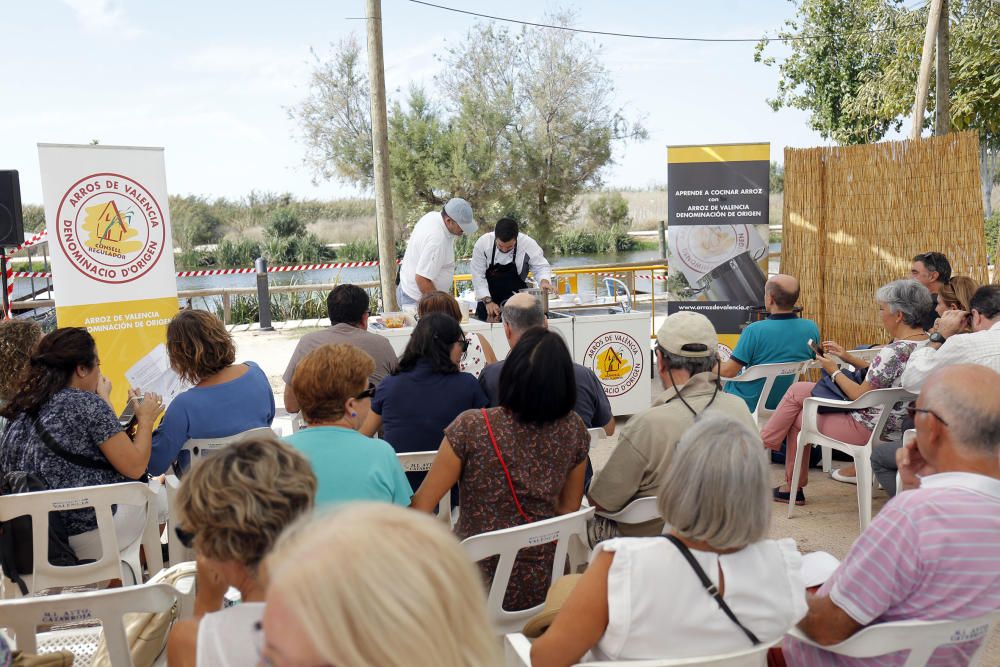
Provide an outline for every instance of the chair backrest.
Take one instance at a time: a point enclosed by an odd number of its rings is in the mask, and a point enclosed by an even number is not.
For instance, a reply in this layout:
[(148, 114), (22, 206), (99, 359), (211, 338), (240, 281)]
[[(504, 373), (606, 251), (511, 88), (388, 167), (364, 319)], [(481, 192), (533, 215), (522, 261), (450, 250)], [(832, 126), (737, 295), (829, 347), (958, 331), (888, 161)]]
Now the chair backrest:
[[(880, 623), (867, 626), (851, 637), (837, 645), (820, 647), (831, 653), (854, 658), (868, 658), (877, 657), (904, 650), (909, 651), (903, 667), (922, 667), (928, 664), (932, 655), (937, 648), (977, 640), (982, 641), (969, 666), (978, 665), (978, 655), (982, 652), (984, 641), (990, 631), (1000, 620), (1000, 610), (974, 618), (955, 621), (951, 620), (933, 621), (914, 620)], [(810, 645), (817, 646), (796, 628), (787, 634)]]
[(804, 362), (798, 361), (780, 363), (760, 364), (747, 367), (740, 375), (732, 378), (725, 379), (727, 383), (734, 382), (749, 382), (763, 379), (764, 383), (752, 413), (759, 426), (762, 418), (768, 417), (775, 411), (765, 408), (776, 378), (790, 376), (794, 378), (801, 374)]
[[(37, 653), (37, 630), (39, 626), (61, 623), (101, 621), (112, 664), (116, 667), (132, 666), (132, 662), (123, 621), (123, 614), (134, 612), (166, 612), (179, 602), (179, 593), (174, 587), (160, 583), (100, 591), (24, 598), (6, 601), (0, 605), (0, 626), (14, 630), (16, 649), (30, 653)], [(73, 633), (71, 629), (57, 632)]]
[(191, 458), (191, 465), (204, 458), (213, 454), (220, 449), (235, 442), (239, 441), (248, 436), (265, 434), (274, 435), (274, 431), (269, 427), (258, 427), (230, 436), (215, 438), (208, 438), (190, 439), (186, 441), (182, 447), (182, 451), (188, 451)]
[(519, 630), (525, 621), (542, 609), (541, 604), (527, 610), (515, 611), (504, 610), (502, 605), (510, 577), (518, 552), (522, 549), (556, 542), (556, 550), (548, 585), (563, 576), (571, 537), (575, 535), (583, 544), (587, 544), (587, 521), (594, 513), (594, 508), (588, 507), (571, 513), (544, 520), (469, 537), (461, 543), (470, 558), (476, 562), (494, 556), (500, 556), (488, 596), (488, 608), (494, 625), (501, 634)]
[[(397, 453), (397, 457), (404, 471), (408, 473), (413, 472), (425, 472), (429, 471), (437, 454), (436, 450), (433, 451)], [(447, 492), (439, 501), (437, 517), (450, 528), (452, 527), (451, 493)]]
[[(147, 524), (144, 536), (156, 535), (156, 512), (150, 510), (150, 504), (155, 502), (156, 494), (143, 482), (124, 483), (51, 490), (0, 496), (0, 522), (27, 515), (31, 517), (32, 530), (33, 574), (24, 578), (30, 594), (48, 588), (90, 584), (111, 579), (128, 580), (124, 576), (112, 510), (112, 505), (130, 505), (147, 507)], [(49, 513), (55, 511), (77, 510), (92, 507), (96, 515), (102, 553), (101, 558), (94, 562), (73, 566), (54, 566), (48, 562)], [(141, 573), (136, 573), (135, 580), (141, 579)], [(157, 542), (157, 560), (160, 555)]]
[(174, 530), (179, 524), (179, 514), (177, 506), (177, 498), (180, 482), (176, 475), (168, 474), (165, 478), (164, 484), (166, 488), (168, 509), (167, 541), (169, 562), (171, 566), (196, 559), (193, 550), (182, 545)]
[[(695, 658), (613, 661), (608, 661), (577, 663), (577, 667), (672, 667), (691, 666), (714, 667), (763, 667), (766, 663), (766, 654), (769, 648), (777, 644), (780, 639), (772, 643), (736, 652)], [(531, 667), (530, 654), (530, 641), (520, 632), (505, 635), (504, 647), (505, 651), (505, 667)]]
[(598, 515), (616, 522), (620, 524), (638, 524), (662, 518), (662, 516), (658, 508), (656, 496), (637, 498), (630, 502), (626, 507), (615, 513), (597, 512)]
[(887, 388), (871, 390), (852, 402), (852, 409), (856, 410), (873, 407), (882, 408), (880, 414), (872, 431), (872, 443), (877, 442), (886, 424), (894, 406), (899, 403), (905, 403), (916, 399), (916, 395), (900, 387)]

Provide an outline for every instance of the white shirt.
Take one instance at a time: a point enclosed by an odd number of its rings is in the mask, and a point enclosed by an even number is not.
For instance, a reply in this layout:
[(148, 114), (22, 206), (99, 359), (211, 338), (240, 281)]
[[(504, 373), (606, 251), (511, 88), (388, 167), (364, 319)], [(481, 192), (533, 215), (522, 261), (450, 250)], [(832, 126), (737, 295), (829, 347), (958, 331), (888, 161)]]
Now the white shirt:
[(493, 250), (495, 246), (495, 232), (490, 232), (481, 236), (475, 244), (470, 262), (470, 271), (477, 301), (490, 295), (485, 273), (491, 263), (505, 265), (516, 259), (515, 266), (519, 272), (527, 261), (529, 270), (538, 284), (543, 280), (552, 281), (552, 270), (538, 243), (528, 235), (520, 232), (516, 239), (516, 249), (510, 252), (504, 253), (497, 249), (494, 257)]
[[(727, 653), (751, 648), (751, 641), (736, 624), (720, 609), (676, 546), (664, 538), (617, 538), (597, 544), (593, 558), (603, 551), (614, 552), (615, 556), (608, 574), (608, 600), (609, 622), (604, 635), (584, 661), (684, 658)], [(713, 583), (718, 585), (720, 565), (725, 579), (723, 598), (741, 623), (765, 643), (777, 640), (807, 613), (806, 593), (801, 571), (801, 557), (792, 538), (763, 540), (734, 553), (725, 555), (697, 550), (690, 551)]]
[(257, 664), (260, 658), (257, 649), (257, 642), (255, 624), (261, 620), (265, 606), (265, 602), (243, 602), (217, 612), (207, 613), (199, 623), (196, 645), (196, 664), (220, 667), (238, 667)]
[(951, 335), (937, 350), (928, 345), (922, 346), (914, 351), (908, 361), (901, 377), (902, 388), (912, 393), (918, 393), (928, 376), (934, 371), (940, 368), (957, 364), (974, 364), (986, 366), (1000, 373), (1000, 321), (989, 329), (966, 334)]
[(450, 293), (452, 289), (455, 265), (454, 242), (457, 237), (449, 231), (445, 225), (440, 211), (433, 211), (422, 216), (415, 226), (408, 242), (400, 270), (400, 288), (411, 298), (418, 300), (422, 295), (415, 278), (419, 275), (432, 281), (436, 289)]

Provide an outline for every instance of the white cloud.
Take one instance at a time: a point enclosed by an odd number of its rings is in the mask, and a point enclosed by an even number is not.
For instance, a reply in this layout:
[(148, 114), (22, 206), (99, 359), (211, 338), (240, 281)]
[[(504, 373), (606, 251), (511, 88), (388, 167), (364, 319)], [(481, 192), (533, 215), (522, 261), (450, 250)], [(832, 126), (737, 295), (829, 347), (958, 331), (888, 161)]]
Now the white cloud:
[(73, 10), (82, 26), (88, 31), (109, 30), (114, 30), (118, 36), (133, 38), (139, 36), (142, 31), (130, 24), (126, 17), (120, 0), (63, 0), (64, 4)]

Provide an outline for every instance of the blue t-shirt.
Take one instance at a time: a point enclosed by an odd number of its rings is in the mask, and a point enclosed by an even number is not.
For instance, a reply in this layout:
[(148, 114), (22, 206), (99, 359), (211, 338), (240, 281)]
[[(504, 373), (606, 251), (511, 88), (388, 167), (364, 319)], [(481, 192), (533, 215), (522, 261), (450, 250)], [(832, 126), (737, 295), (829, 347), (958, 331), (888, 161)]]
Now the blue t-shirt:
[[(269, 427), (275, 415), (274, 395), (267, 377), (257, 364), (247, 361), (248, 370), (241, 376), (225, 383), (204, 387), (193, 387), (181, 393), (170, 403), (159, 426), (153, 434), (151, 455), (148, 468), (149, 474), (158, 475), (168, 471), (186, 441), (192, 439), (229, 437), (255, 428)], [(187, 467), (187, 460), (180, 460), (181, 468)]]
[[(818, 327), (812, 320), (799, 318), (789, 312), (788, 314), (771, 314), (768, 319), (752, 323), (741, 334), (731, 357), (747, 367), (764, 364), (804, 361), (813, 359), (813, 352), (807, 345), (809, 338), (818, 343), (820, 339)], [(752, 412), (755, 408), (765, 380), (761, 379), (753, 382), (726, 383), (725, 392), (742, 397)], [(795, 376), (783, 376), (776, 379), (765, 405), (769, 409), (775, 408), (787, 390), (795, 380)]]
[(351, 429), (334, 426), (317, 426), (304, 429), (284, 438), (310, 461), (318, 482), (316, 501), (317, 506), (353, 501), (384, 501), (408, 507), (412, 494), (412, 490), (394, 451), (386, 442), (377, 438), (369, 438)]
[[(382, 418), (384, 438), (396, 452), (437, 451), (444, 436), (444, 429), (459, 415), (466, 410), (487, 407), (488, 401), (476, 378), (469, 373), (459, 372), (446, 374), (433, 372), (430, 361), (421, 360), (413, 370), (388, 376), (381, 381), (371, 404), (372, 410)], [(415, 490), (427, 473), (408, 473), (407, 477)]]

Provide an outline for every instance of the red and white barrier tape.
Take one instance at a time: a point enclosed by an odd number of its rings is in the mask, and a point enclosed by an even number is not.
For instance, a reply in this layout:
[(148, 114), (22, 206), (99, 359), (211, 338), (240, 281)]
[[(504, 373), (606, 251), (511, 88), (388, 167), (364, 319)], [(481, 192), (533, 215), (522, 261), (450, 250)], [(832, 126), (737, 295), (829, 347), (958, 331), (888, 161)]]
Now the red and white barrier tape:
[(37, 233), (30, 238), (26, 240), (21, 244), (10, 251), (10, 255), (27, 248), (45, 241), (47, 241), (47, 230), (43, 230)]

